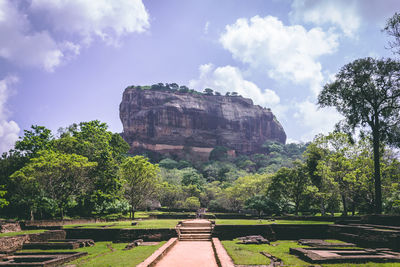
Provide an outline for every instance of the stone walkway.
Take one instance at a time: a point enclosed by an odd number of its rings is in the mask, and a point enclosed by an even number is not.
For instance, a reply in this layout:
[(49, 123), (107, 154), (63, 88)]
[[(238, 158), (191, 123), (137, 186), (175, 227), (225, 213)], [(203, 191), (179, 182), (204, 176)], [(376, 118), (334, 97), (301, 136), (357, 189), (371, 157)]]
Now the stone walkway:
[(216, 267), (218, 266), (216, 262), (212, 245), (211, 241), (179, 241), (156, 265), (156, 267), (189, 267)]

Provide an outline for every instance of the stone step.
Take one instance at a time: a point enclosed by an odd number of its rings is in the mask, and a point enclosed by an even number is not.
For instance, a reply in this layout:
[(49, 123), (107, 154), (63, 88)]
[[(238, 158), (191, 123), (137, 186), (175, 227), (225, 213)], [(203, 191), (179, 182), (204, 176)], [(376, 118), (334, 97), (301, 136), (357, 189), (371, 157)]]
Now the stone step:
[(180, 227), (179, 229), (181, 233), (211, 233), (212, 229), (213, 228), (207, 227)]
[(179, 237), (180, 240), (185, 239), (209, 239), (211, 238), (211, 234), (210, 233), (208, 234), (196, 234), (190, 233), (192, 234), (181, 234)]
[(184, 242), (199, 241), (211, 241), (211, 238), (199, 238), (197, 239), (179, 239), (179, 242)]
[(184, 221), (180, 224), (184, 227), (211, 227), (211, 222), (207, 220), (190, 220), (188, 221)]
[(192, 223), (190, 224), (186, 223), (182, 223), (182, 225), (180, 226), (184, 227), (193, 228), (206, 227), (211, 228), (211, 225), (207, 224), (197, 223)]

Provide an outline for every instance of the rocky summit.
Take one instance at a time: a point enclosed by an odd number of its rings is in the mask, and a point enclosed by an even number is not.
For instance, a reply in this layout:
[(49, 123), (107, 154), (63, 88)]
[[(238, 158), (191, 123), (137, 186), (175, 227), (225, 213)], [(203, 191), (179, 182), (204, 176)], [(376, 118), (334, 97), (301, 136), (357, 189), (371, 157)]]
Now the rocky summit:
[(196, 158), (207, 160), (210, 153), (215, 147), (220, 146), (228, 148), (228, 155), (257, 153), (267, 140), (285, 143), (286, 135), (282, 127), (270, 109), (255, 105), (251, 99), (235, 96), (210, 95), (191, 92), (182, 92), (175, 90), (144, 90), (139, 87), (129, 87), (124, 91), (120, 109), (120, 116), (123, 126), (122, 136), (131, 146), (131, 152), (147, 150), (181, 158), (188, 158), (188, 155), (196, 155)]

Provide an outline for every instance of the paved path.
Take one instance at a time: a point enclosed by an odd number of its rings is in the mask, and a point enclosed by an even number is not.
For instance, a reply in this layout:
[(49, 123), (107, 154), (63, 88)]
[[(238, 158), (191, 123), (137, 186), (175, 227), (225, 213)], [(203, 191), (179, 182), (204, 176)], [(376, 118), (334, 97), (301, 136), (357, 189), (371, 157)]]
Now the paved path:
[(211, 241), (179, 241), (156, 265), (156, 267), (207, 267), (217, 267), (217, 265), (212, 247)]

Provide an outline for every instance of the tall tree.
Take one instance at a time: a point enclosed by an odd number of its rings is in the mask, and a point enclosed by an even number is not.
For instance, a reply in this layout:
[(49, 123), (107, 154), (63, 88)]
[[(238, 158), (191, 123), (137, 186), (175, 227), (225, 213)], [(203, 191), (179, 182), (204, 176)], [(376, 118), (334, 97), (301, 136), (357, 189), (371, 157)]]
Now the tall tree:
[(32, 158), (29, 163), (19, 170), (14, 173), (11, 178), (18, 180), (20, 184), (27, 185), (27, 190), (32, 190), (33, 187), (28, 184), (36, 184), (38, 189), (44, 191), (45, 196), (51, 199), (56, 203), (61, 215), (61, 219), (63, 219), (65, 209), (69, 201), (86, 190), (91, 183), (88, 177), (89, 171), (97, 165), (97, 163), (89, 162), (87, 158), (76, 154), (63, 154), (49, 150), (44, 150), (37, 153), (37, 157)]
[(382, 213), (381, 175), (380, 166), (380, 152), (381, 146), (386, 142), (390, 142), (395, 143), (400, 115), (400, 63), (391, 59), (382, 60), (378, 60), (371, 58), (365, 58), (356, 60), (344, 66), (336, 76), (334, 81), (325, 85), (318, 98), (318, 102), (321, 107), (334, 106), (345, 118), (342, 122), (341, 126), (343, 130), (355, 132), (353, 131), (359, 127), (362, 133), (370, 135), (373, 142), (374, 166), (375, 194), (375, 213)]
[(133, 156), (125, 159), (123, 163), (120, 166), (119, 174), (124, 184), (124, 194), (130, 205), (131, 211), (131, 217), (133, 220), (135, 211), (148, 200), (152, 199), (157, 191), (157, 184), (159, 183), (159, 179), (158, 175), (159, 169), (158, 165), (154, 165), (148, 161), (148, 159), (142, 156)]

